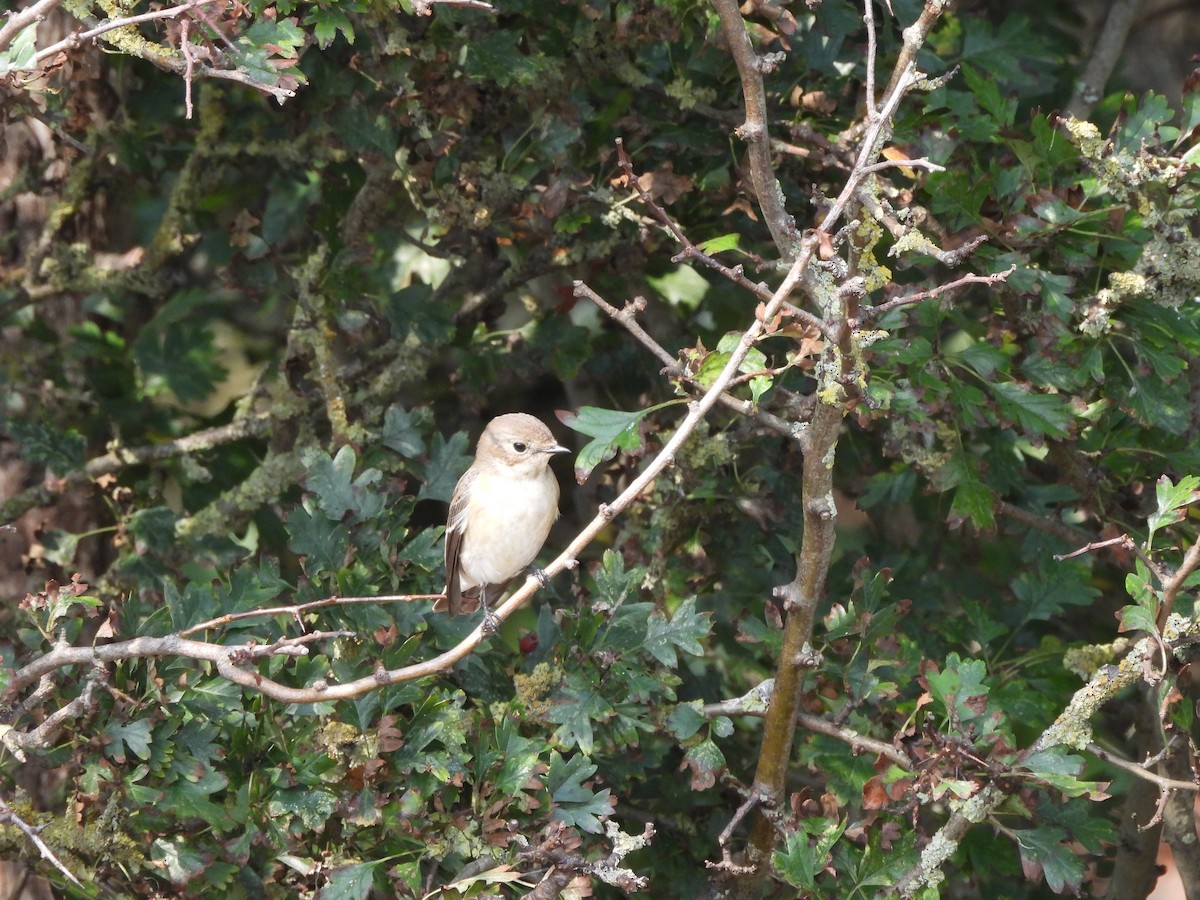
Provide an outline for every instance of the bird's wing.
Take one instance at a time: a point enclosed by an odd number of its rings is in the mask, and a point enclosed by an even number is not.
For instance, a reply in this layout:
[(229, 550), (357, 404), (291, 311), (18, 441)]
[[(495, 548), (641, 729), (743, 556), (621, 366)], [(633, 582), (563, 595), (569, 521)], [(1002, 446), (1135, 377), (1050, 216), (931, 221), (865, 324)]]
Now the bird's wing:
[(466, 528), (465, 513), (470, 498), (471, 488), (478, 471), (472, 466), (459, 480), (452, 495), (445, 534), (445, 555), (447, 607), (450, 615), (457, 615), (463, 611), (463, 598), (460, 580), (460, 560), (463, 540)]

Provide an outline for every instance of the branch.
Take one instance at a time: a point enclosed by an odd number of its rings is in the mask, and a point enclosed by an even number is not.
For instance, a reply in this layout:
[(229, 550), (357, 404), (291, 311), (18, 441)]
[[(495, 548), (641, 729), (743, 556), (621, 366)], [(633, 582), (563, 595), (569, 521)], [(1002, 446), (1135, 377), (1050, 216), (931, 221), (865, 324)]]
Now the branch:
[(177, 633), (182, 637), (187, 637), (198, 632), (225, 626), (233, 622), (253, 618), (281, 615), (286, 615), (300, 622), (303, 614), (312, 610), (332, 606), (367, 604), (377, 604), (389, 602), (409, 602), (442, 599), (444, 594), (402, 594), (394, 595), (343, 597), (331, 597), (300, 604), (245, 611), (223, 615), (189, 627)]
[(1194, 782), (1184, 781), (1163, 776), (1151, 771), (1140, 765), (1111, 753), (1093, 742), (1088, 744), (1087, 749), (1094, 756), (1141, 779), (1157, 785), (1163, 792), (1172, 790), (1196, 792), (1200, 792), (1200, 785)]
[(64, 490), (81, 486), (103, 475), (115, 473), (133, 466), (170, 459), (207, 450), (243, 439), (260, 436), (267, 433), (280, 422), (276, 413), (260, 413), (236, 419), (228, 424), (196, 432), (165, 443), (148, 445), (135, 448), (124, 448), (115, 442), (109, 445), (108, 453), (88, 461), (81, 469), (68, 473), (53, 490), (42, 483), (21, 492), (0, 505), (0, 521), (9, 522), (32, 508), (53, 503), (56, 494)]
[[(765, 283), (754, 282), (746, 277), (741, 266), (727, 267), (715, 258), (701, 250), (690, 241), (678, 225), (643, 187), (634, 170), (622, 139), (618, 138), (616, 144), (619, 164), (631, 186), (635, 189), (641, 201), (672, 234), (684, 249), (672, 258), (672, 262), (679, 262), (686, 258), (694, 259), (751, 292), (764, 301), (770, 301), (771, 291)], [(785, 302), (783, 309), (807, 324), (820, 330), (829, 340), (829, 335), (825, 333), (826, 325), (820, 318), (793, 304)]]
[[(869, 751), (886, 758), (907, 771), (912, 769), (911, 760), (890, 744), (861, 734), (850, 728), (837, 726), (822, 717), (801, 712), (797, 717), (797, 724), (811, 731), (826, 735), (849, 745), (857, 752)], [(764, 718), (774, 691), (775, 679), (769, 677), (741, 697), (703, 705), (702, 713), (705, 717), (711, 719), (721, 716), (733, 716), (742, 715)]]
[(736, 0), (712, 0), (727, 44), (737, 66), (744, 96), (745, 121), (735, 129), (735, 134), (747, 144), (747, 153), (754, 190), (765, 221), (782, 258), (787, 261), (795, 260), (802, 251), (802, 243), (794, 218), (787, 212), (785, 198), (774, 173), (767, 123), (767, 104), (763, 77), (763, 61), (753, 48)]
[(177, 18), (202, 5), (216, 2), (216, 0), (191, 0), (186, 3), (164, 9), (131, 16), (108, 20), (93, 28), (86, 31), (74, 32), (56, 43), (37, 52), (33, 61), (39, 62), (52, 57), (61, 51), (77, 48), (83, 43), (119, 28), (156, 20)]
[[(69, 721), (80, 718), (94, 706), (96, 689), (107, 679), (107, 674), (101, 667), (93, 667), (81, 694), (52, 713), (33, 730), (23, 733), (10, 729), (0, 733), (0, 741), (19, 761), (25, 762), (25, 749), (44, 749), (50, 746), (56, 738), (59, 729)], [(53, 669), (48, 669), (44, 674), (38, 676), (39, 687), (32, 697), (26, 700), (23, 709), (30, 709), (44, 701), (48, 692), (44, 689), (53, 682), (44, 677)], [(56, 649), (66, 648), (65, 644)], [(17, 689), (10, 686), (10, 691)]]
[(72, 874), (40, 837), (39, 831), (22, 820), (9, 806), (6, 801), (0, 798), (0, 823), (8, 823), (18, 827), (37, 848), (42, 857), (52, 864), (57, 869), (73, 884), (81, 889), (85, 888), (83, 884)]
[(1102, 97), (1105, 86), (1115, 67), (1141, 4), (1139, 0), (1112, 0), (1104, 25), (1082, 75), (1066, 108), (1067, 115), (1079, 119), (1085, 119)]
[(1156, 619), (1159, 629), (1164, 628), (1167, 619), (1170, 615), (1179, 592), (1188, 578), (1200, 564), (1200, 541), (1196, 541), (1187, 551), (1178, 569), (1163, 586), (1160, 602), (1160, 609)]
[(458, 6), (481, 10), (495, 14), (496, 8), (484, 0), (414, 0), (413, 7), (414, 13), (419, 16), (431, 16), (435, 5)]
[(968, 274), (955, 280), (930, 289), (903, 296), (863, 310), (859, 318), (859, 323), (869, 322), (897, 308), (922, 302), (934, 298), (968, 284), (977, 283), (991, 286), (1004, 281), (1017, 270), (1014, 264), (1007, 270), (989, 275)]
[[(619, 311), (582, 281), (575, 281), (574, 286), (574, 296), (588, 299), (626, 330), (664, 364), (664, 374), (685, 381), (697, 392), (703, 391), (680, 366), (678, 361), (636, 322), (636, 314), (644, 309), (646, 304), (643, 298), (637, 298)], [(791, 422), (759, 408), (752, 403), (722, 392), (718, 399), (721, 404), (732, 411), (757, 421), (781, 435), (796, 443), (803, 449), (805, 443), (803, 423)]]
[(61, 0), (39, 0), (24, 9), (9, 13), (0, 27), (0, 52), (8, 49), (15, 37), (28, 26), (43, 21), (47, 15), (60, 5)]

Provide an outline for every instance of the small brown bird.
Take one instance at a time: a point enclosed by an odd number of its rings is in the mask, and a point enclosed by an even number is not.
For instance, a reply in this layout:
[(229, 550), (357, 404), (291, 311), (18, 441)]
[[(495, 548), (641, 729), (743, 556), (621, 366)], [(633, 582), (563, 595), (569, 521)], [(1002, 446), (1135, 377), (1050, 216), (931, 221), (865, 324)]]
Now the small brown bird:
[(556, 442), (548, 427), (532, 415), (517, 413), (499, 416), (489, 423), (478, 442), (474, 463), (459, 480), (452, 495), (446, 529), (445, 558), (447, 577), (446, 606), (452, 616), (464, 611), (464, 599), (478, 599), (484, 611), (484, 631), (494, 632), (497, 624), (488, 604), (502, 594), (509, 582), (534, 561), (558, 515), (559, 485), (548, 465), (553, 455), (570, 451)]

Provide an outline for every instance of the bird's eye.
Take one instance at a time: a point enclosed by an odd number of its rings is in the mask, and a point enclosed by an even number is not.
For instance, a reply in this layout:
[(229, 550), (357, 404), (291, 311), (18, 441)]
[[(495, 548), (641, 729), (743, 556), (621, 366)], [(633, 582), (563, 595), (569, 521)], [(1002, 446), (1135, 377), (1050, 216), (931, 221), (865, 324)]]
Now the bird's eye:
[(522, 442), (513, 442), (513, 449), (518, 453), (524, 453), (527, 449), (527, 445)]

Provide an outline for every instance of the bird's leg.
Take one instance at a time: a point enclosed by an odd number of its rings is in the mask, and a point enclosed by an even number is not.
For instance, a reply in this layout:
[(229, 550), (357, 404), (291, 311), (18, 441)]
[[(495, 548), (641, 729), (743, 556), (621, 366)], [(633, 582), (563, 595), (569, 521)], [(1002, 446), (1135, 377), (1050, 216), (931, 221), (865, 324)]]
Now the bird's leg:
[(531, 572), (537, 579), (540, 585), (544, 589), (549, 588), (551, 582), (550, 577), (544, 570), (536, 566), (531, 566), (530, 568)]
[(480, 594), (480, 605), (483, 611), (483, 616), (481, 624), (481, 629), (482, 635), (486, 637), (496, 634), (500, 623), (498, 618), (491, 610), (488, 599), (488, 585), (481, 585)]

